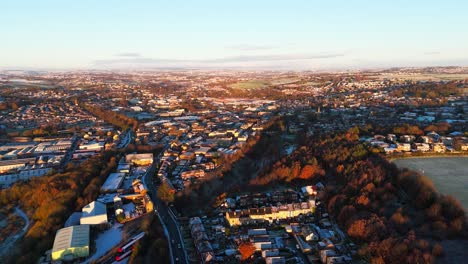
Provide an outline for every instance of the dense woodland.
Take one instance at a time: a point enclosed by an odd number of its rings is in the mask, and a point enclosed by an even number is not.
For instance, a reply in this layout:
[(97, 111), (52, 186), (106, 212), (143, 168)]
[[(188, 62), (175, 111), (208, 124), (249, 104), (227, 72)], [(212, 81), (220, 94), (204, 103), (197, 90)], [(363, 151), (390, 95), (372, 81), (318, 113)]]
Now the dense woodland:
[(452, 81), (447, 83), (441, 82), (440, 83), (432, 82), (428, 83), (422, 82), (401, 87), (392, 91), (391, 96), (398, 97), (406, 96), (407, 97), (414, 97), (426, 99), (436, 100), (440, 99), (445, 102), (446, 100), (445, 98), (450, 96), (461, 95), (463, 92), (462, 85), (460, 81)]
[(428, 178), (413, 171), (399, 170), (369, 146), (359, 143), (358, 129), (351, 129), (347, 133), (311, 140), (291, 155), (280, 160), (267, 172), (251, 180), (252, 185), (270, 185), (288, 182), (299, 185), (321, 181), (328, 186), (322, 197), (329, 212), (352, 239), (361, 245), (359, 255), (373, 263), (430, 263), (444, 251), (438, 241), (446, 239), (468, 238), (468, 229), (466, 216), (463, 208), (457, 200), (450, 196), (444, 196), (437, 193), (432, 183)]
[(171, 258), (168, 247), (168, 242), (165, 238), (164, 231), (162, 226), (158, 218), (155, 214), (149, 214), (144, 217), (142, 224), (141, 223), (140, 229), (146, 233), (145, 237), (140, 240), (135, 247), (128, 261), (129, 264), (152, 263), (171, 263)]
[(26, 212), (31, 221), (31, 225), (25, 236), (21, 239), (16, 251), (6, 262), (9, 263), (35, 263), (41, 254), (47, 250), (52, 248), (53, 241), (57, 230), (62, 228), (67, 218), (75, 211), (80, 211), (82, 207), (96, 199), (101, 185), (102, 185), (109, 173), (115, 169), (117, 165), (115, 153), (110, 152), (106, 152), (99, 156), (93, 157), (79, 165), (75, 166), (70, 164), (63, 172), (59, 172), (53, 173), (47, 176), (34, 178), (27, 182), (18, 182), (9, 189), (0, 190), (0, 207), (11, 207), (18, 206)]
[[(195, 212), (204, 211), (212, 209), (207, 207), (216, 197), (224, 193), (238, 192), (242, 187), (246, 187), (249, 183), (250, 179), (256, 177), (258, 171), (265, 167), (268, 167), (281, 156), (282, 142), (280, 131), (284, 128), (280, 119), (273, 119), (270, 123), (265, 125), (266, 129), (263, 131), (262, 135), (258, 134), (248, 140), (246, 145), (235, 155), (227, 157), (223, 156), (219, 157), (216, 161), (218, 167), (213, 171), (208, 172), (204, 180), (187, 188), (182, 192), (177, 193), (175, 198), (174, 203), (179, 210), (189, 215)], [(160, 194), (161, 197), (167, 194)]]
[(138, 123), (135, 119), (127, 117), (127, 116), (121, 113), (115, 112), (110, 110), (106, 110), (102, 108), (95, 105), (85, 104), (84, 103), (83, 108), (87, 111), (91, 113), (91, 114), (108, 123), (118, 127), (122, 129), (123, 130), (129, 129), (129, 128), (134, 130), (138, 127)]

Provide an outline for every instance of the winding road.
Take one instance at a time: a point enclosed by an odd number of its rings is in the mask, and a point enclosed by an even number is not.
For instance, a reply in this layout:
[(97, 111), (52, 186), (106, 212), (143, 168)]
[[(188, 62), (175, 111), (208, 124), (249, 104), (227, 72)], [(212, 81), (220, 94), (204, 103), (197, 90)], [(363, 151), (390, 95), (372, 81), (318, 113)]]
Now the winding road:
[(168, 243), (171, 248), (169, 249), (172, 253), (172, 263), (179, 263), (188, 264), (188, 258), (186, 252), (185, 247), (179, 225), (177, 221), (177, 218), (169, 207), (157, 197), (156, 187), (155, 186), (152, 177), (155, 173), (156, 169), (156, 164), (159, 164), (160, 155), (155, 158), (153, 164), (151, 168), (145, 176), (144, 181), (148, 189), (149, 189), (151, 198), (155, 205), (156, 212), (159, 216), (167, 230), (168, 238), (169, 239)]
[(30, 223), (30, 221), (28, 217), (24, 211), (22, 211), (19, 207), (15, 207), (15, 214), (19, 216), (24, 219), (25, 223), (25, 225), (19, 233), (14, 235), (9, 236), (0, 246), (0, 256), (3, 256), (14, 244), (14, 243), (26, 233), (29, 227)]

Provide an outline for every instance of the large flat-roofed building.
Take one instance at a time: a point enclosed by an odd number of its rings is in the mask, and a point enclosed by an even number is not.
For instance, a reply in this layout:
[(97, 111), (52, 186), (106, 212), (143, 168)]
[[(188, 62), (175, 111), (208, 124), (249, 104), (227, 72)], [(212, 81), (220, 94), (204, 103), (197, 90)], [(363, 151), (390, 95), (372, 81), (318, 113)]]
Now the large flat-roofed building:
[(36, 158), (24, 158), (24, 159), (4, 160), (0, 161), (0, 173), (4, 173), (5, 172), (23, 167), (27, 165), (28, 164), (34, 164), (36, 160)]
[(131, 168), (130, 164), (123, 163), (119, 163), (118, 167), (117, 168), (117, 172), (122, 173), (128, 173), (130, 172), (130, 168)]
[(80, 219), (80, 224), (85, 224), (94, 225), (106, 223), (108, 222), (106, 205), (100, 202), (94, 201), (82, 208), (82, 215)]
[(80, 145), (79, 148), (81, 150), (96, 151), (100, 151), (104, 149), (105, 142), (88, 142), (90, 143), (85, 143)]
[(107, 178), (105, 182), (102, 186), (101, 188), (101, 192), (105, 193), (116, 192), (120, 187), (121, 186), (125, 176), (125, 173), (121, 172), (117, 172), (119, 173), (111, 173)]
[(144, 166), (151, 165), (153, 162), (153, 154), (151, 153), (143, 153), (141, 154), (127, 154), (125, 158), (126, 162), (136, 164), (134, 165)]
[(89, 257), (90, 225), (78, 225), (64, 228), (57, 231), (54, 242), (52, 250), (52, 261), (70, 261), (76, 259)]

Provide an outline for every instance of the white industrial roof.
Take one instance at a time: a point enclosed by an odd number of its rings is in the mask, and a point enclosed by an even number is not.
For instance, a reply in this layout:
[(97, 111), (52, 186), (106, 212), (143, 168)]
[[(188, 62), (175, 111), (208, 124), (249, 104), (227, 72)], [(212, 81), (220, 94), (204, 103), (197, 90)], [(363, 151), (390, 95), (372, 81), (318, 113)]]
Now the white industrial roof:
[(99, 215), (107, 214), (106, 205), (100, 202), (93, 201), (84, 207), (83, 206), (82, 213), (82, 218), (94, 216)]
[(105, 182), (101, 188), (102, 191), (106, 191), (117, 190), (120, 186), (125, 176), (125, 173), (111, 173), (108, 177)]

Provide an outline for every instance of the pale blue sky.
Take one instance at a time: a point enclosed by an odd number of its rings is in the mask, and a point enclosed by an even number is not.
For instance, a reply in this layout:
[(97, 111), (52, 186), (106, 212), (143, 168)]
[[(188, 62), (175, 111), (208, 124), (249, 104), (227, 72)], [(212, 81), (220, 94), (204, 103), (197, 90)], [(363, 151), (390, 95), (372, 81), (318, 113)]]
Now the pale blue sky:
[(205, 1), (199, 0), (129, 1), (82, 0), (78, 1), (20, 0), (5, 0), (0, 3), (0, 68), (35, 68), (62, 69), (177, 67), (195, 67), (208, 68), (231, 67), (246, 67), (294, 69), (354, 68), (401, 66), (468, 65), (468, 1), (460, 0), (431, 1), (407, 0), (377, 1), (373, 0), (321, 1), (307, 0), (251, 1)]

